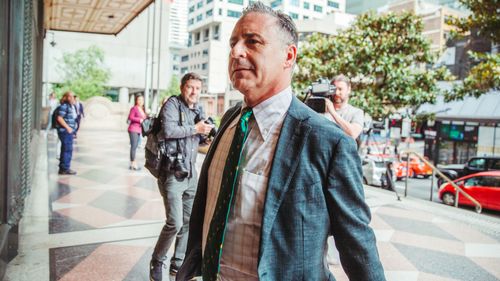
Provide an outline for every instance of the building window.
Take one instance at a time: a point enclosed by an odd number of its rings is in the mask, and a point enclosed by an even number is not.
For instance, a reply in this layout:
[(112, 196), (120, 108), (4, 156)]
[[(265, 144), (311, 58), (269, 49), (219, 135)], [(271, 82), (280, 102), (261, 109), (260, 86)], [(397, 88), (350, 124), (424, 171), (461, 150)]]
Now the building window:
[(180, 74), (184, 74), (188, 72), (188, 67), (185, 67), (181, 68), (180, 72), (182, 73)]
[(208, 63), (203, 63), (202, 66), (202, 70), (204, 70), (208, 69)]
[(195, 45), (199, 44), (200, 42), (200, 32), (197, 32), (195, 35)]
[(289, 0), (289, 2), (291, 6), (300, 7), (300, 5), (299, 0)]
[(223, 10), (221, 9), (219, 9), (219, 15), (222, 15), (223, 14)]
[(290, 12), (289, 15), (292, 19), (298, 19), (299, 17), (300, 16), (296, 13)]
[(196, 21), (198, 22), (202, 20), (202, 16), (204, 15), (200, 14), (198, 16), (197, 14)]
[(213, 39), (218, 40), (219, 40), (219, 25), (215, 25), (217, 26), (214, 26), (213, 35)]
[(337, 8), (338, 10), (339, 6), (339, 3), (332, 1), (329, 0), (328, 2), (328, 6), (330, 7)]
[(173, 70), (175, 71), (179, 70), (179, 69), (178, 65), (173, 65)]
[(309, 19), (309, 16), (304, 15), (303, 18), (304, 19)]
[(243, 0), (228, 0), (229, 4), (230, 3), (236, 4), (243, 5)]
[(206, 4), (208, 4), (212, 2), (214, 0), (206, 0)]
[(208, 27), (206, 30), (205, 28), (204, 35), (204, 41), (208, 41), (210, 37), (209, 33), (210, 34)]
[(194, 5), (189, 8), (189, 13), (193, 13), (195, 10), (195, 6)]
[(271, 2), (271, 7), (274, 8), (275, 8), (281, 5), (282, 4), (282, 0), (276, 0)]
[(322, 6), (316, 5), (314, 5), (314, 11), (319, 12), (321, 13), (323, 9)]
[(189, 60), (189, 56), (187, 55), (185, 55), (181, 57), (181, 61), (184, 62), (188, 61)]
[(197, 7), (198, 9), (202, 7), (203, 5), (203, 1), (201, 1), (197, 3)]
[(194, 22), (194, 18), (191, 18), (190, 20), (189, 18), (188, 25), (192, 25)]
[(213, 15), (213, 9), (209, 9), (211, 10), (206, 11), (206, 17), (209, 17)]
[(310, 6), (309, 2), (304, 2), (303, 5), (304, 9), (310, 9)]
[(204, 49), (202, 55), (203, 53), (204, 58), (206, 56), (208, 56), (209, 52), (209, 50), (208, 49)]
[(227, 11), (227, 16), (230, 17), (239, 18), (241, 16), (241, 12), (230, 10)]

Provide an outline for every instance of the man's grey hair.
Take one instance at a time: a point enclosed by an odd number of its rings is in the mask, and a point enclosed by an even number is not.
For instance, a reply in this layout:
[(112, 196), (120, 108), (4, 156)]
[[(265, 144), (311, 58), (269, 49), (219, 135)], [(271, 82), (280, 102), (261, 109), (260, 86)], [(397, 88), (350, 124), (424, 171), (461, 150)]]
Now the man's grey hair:
[(275, 10), (259, 1), (252, 3), (244, 9), (241, 18), (245, 17), (248, 13), (258, 13), (267, 14), (277, 19), (277, 26), (284, 36), (281, 37), (286, 45), (291, 45), (293, 44), (298, 47), (298, 35), (296, 26), (290, 16), (289, 16), (278, 10)]
[(334, 84), (336, 82), (344, 82), (349, 87), (347, 88), (351, 88), (350, 78), (349, 80), (349, 78), (342, 74), (336, 76), (331, 80), (331, 84)]

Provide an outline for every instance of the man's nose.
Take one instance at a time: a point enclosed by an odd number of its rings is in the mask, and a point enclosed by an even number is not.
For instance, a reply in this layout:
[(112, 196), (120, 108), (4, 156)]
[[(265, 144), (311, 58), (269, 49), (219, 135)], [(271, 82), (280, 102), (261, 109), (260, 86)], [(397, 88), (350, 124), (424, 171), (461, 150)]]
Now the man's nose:
[(246, 48), (245, 48), (243, 43), (240, 41), (236, 42), (235, 45), (231, 48), (231, 52), (230, 53), (231, 57), (236, 58), (240, 57), (244, 57), (246, 52)]

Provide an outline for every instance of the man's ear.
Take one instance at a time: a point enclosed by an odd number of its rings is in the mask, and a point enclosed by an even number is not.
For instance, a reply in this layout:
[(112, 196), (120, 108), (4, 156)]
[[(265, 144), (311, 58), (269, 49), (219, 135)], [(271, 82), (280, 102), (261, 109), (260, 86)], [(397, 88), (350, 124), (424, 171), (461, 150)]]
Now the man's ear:
[(284, 63), (285, 68), (289, 68), (293, 67), (297, 57), (297, 48), (295, 44), (291, 44), (287, 46), (287, 50), (285, 64)]

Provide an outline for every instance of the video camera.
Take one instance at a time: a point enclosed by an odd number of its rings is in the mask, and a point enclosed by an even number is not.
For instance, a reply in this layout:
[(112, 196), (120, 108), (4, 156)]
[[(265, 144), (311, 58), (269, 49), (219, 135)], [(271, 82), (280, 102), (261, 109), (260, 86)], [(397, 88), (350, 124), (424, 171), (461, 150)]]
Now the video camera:
[(335, 94), (336, 89), (335, 85), (331, 85), (329, 80), (325, 78), (319, 78), (317, 81), (312, 83), (308, 88), (306, 92), (305, 103), (309, 107), (319, 113), (326, 113), (326, 107), (325, 98), (329, 98)]

